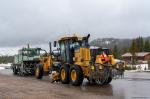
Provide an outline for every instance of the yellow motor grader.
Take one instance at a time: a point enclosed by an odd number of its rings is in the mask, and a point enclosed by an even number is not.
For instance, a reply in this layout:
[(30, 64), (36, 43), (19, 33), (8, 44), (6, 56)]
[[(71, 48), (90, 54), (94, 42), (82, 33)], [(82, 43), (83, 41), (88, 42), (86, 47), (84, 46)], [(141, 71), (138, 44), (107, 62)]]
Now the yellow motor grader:
[[(112, 74), (112, 69), (116, 68), (116, 62), (114, 56), (111, 54), (110, 49), (107, 48), (103, 48), (95, 46), (92, 46), (90, 47), (92, 62), (94, 62), (96, 67), (97, 64), (99, 67), (99, 71), (100, 69), (102, 73), (101, 76), (105, 79), (101, 79), (104, 80), (100, 83), (105, 84), (106, 84), (110, 83), (113, 77)], [(111, 74), (108, 74), (108, 70), (109, 72)]]
[[(93, 53), (90, 49), (89, 43), (88, 42), (90, 35), (90, 34), (84, 37), (70, 36), (72, 37), (64, 37), (59, 40), (54, 42), (54, 48), (55, 46), (57, 50), (53, 51), (51, 51), (51, 43), (50, 46), (50, 54), (45, 57), (41, 58), (41, 63), (36, 65), (36, 77), (39, 79), (41, 79), (46, 70), (50, 74), (52, 78), (52, 82), (55, 81), (60, 81), (64, 84), (68, 84), (70, 83), (73, 85), (77, 86), (82, 84), (84, 78), (87, 78), (90, 82), (94, 82), (101, 85), (108, 84), (110, 83), (112, 78), (111, 79), (112, 74), (111, 73), (113, 62), (113, 60), (104, 62), (103, 59), (99, 59), (98, 57), (100, 56), (96, 55), (96, 59), (93, 60), (91, 57), (93, 56), (92, 53)], [(110, 54), (109, 58), (113, 59), (113, 58)]]

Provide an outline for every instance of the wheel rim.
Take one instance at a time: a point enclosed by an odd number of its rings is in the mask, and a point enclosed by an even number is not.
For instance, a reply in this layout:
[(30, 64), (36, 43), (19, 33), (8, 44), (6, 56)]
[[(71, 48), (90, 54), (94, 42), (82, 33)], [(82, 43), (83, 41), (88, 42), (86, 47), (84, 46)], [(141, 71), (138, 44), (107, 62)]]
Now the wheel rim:
[(65, 78), (65, 74), (66, 76), (65, 71), (63, 68), (61, 71), (61, 79), (64, 80)]
[(36, 76), (39, 76), (39, 68), (37, 68), (36, 71)]
[(72, 81), (75, 81), (77, 77), (76, 71), (74, 70), (72, 70), (71, 73), (71, 77)]

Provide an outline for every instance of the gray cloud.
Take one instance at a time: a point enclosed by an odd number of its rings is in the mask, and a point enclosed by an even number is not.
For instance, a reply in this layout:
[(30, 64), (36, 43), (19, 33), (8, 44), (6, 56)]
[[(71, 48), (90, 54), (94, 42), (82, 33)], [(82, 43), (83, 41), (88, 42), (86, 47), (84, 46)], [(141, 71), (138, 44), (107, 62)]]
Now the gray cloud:
[(76, 33), (82, 35), (86, 34), (91, 33), (92, 38), (103, 37), (109, 37), (130, 38), (138, 36), (149, 36), (150, 28), (149, 30), (150, 22), (150, 12), (149, 14), (150, 6), (150, 0), (0, 0), (0, 46), (14, 46), (23, 45), (27, 43), (35, 44), (39, 44), (46, 43), (49, 41), (54, 40), (63, 35), (70, 35)]

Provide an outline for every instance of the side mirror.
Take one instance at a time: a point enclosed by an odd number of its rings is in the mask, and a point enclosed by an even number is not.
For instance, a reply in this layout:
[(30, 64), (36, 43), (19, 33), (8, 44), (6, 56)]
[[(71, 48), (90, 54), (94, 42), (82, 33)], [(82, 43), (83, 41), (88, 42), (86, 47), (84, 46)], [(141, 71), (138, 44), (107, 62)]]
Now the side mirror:
[(57, 41), (54, 41), (54, 47), (56, 47), (57, 43)]

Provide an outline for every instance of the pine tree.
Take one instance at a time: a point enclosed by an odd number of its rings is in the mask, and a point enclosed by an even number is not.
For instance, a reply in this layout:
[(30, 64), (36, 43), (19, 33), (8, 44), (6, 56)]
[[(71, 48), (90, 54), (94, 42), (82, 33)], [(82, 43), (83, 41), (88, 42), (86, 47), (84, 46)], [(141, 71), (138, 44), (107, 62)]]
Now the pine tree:
[(146, 52), (150, 52), (150, 44), (149, 40), (146, 40), (144, 46), (144, 51)]
[(129, 48), (127, 47), (123, 47), (125, 48), (121, 49), (121, 53), (123, 54), (127, 52), (129, 52)]
[(140, 48), (139, 48), (141, 53), (142, 52), (144, 51), (143, 46), (144, 48), (144, 42), (142, 37), (140, 37)]
[(136, 41), (137, 40), (133, 39), (129, 50), (132, 55), (132, 64), (135, 64), (135, 62), (136, 58), (135, 60), (136, 54), (135, 54), (137, 51)]
[(141, 37), (138, 37), (138, 39), (137, 37), (135, 41), (137, 42), (135, 42), (136, 44), (137, 49), (138, 47), (137, 52), (142, 52), (143, 50), (144, 43), (143, 42), (143, 38)]
[(113, 49), (113, 54), (115, 58), (120, 58), (120, 54), (117, 46), (116, 44)]
[(137, 47), (135, 39), (133, 39), (129, 50), (131, 53), (131, 54), (135, 54), (136, 51), (137, 53)]

